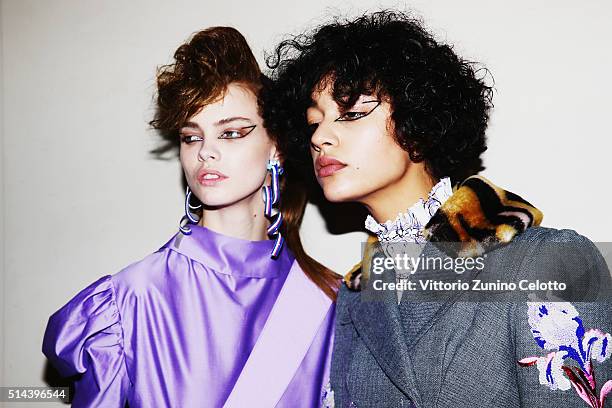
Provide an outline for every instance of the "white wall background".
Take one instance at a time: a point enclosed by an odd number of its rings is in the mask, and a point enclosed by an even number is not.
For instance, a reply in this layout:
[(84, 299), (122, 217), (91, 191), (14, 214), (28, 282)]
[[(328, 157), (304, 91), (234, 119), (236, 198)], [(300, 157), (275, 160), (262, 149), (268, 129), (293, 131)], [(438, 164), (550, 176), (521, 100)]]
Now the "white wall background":
[[(159, 248), (176, 230), (183, 206), (178, 163), (155, 161), (146, 154), (156, 141), (146, 124), (152, 115), (155, 66), (169, 62), (173, 52), (191, 33), (212, 25), (233, 25), (245, 34), (259, 58), (287, 33), (296, 33), (338, 11), (348, 15), (381, 5), (415, 10), (440, 39), (453, 43), (460, 54), (484, 63), (494, 74), (497, 89), (484, 175), (504, 187), (523, 196), (544, 211), (546, 226), (573, 228), (595, 241), (612, 241), (612, 219), (606, 211), (611, 200), (610, 109), (612, 58), (612, 2), (601, 0), (578, 2), (565, 0), (467, 1), (437, 0), (403, 3), (362, 0), (347, 6), (344, 1), (312, 0), (305, 2), (260, 1), (225, 1), (3, 0), (1, 8), (1, 90), (0, 111), (1, 135), (0, 176), (2, 183), (0, 230), (2, 234), (2, 277), (0, 281), (2, 317), (0, 386), (43, 386), (44, 357), (39, 349), (48, 316), (82, 288), (103, 274), (111, 273)], [(358, 261), (362, 232), (331, 236), (315, 208), (309, 207), (302, 232), (305, 244), (314, 256), (340, 272)]]

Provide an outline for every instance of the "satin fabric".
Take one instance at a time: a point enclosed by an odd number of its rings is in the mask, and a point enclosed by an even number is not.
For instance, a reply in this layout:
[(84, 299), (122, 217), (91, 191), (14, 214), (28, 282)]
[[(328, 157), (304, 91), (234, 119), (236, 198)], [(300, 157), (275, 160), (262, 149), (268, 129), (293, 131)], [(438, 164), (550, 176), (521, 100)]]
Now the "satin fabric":
[[(74, 407), (123, 407), (126, 401), (132, 407), (221, 407), (231, 391), (257, 339), (295, 259), (289, 248), (284, 248), (276, 261), (269, 257), (274, 241), (246, 241), (226, 236), (196, 225), (188, 237), (178, 233), (156, 252), (113, 275), (104, 276), (80, 292), (62, 308), (50, 317), (43, 341), (43, 352), (63, 376), (81, 375), (75, 384)], [(305, 358), (276, 407), (320, 407), (322, 391), (328, 381), (333, 334), (334, 306), (331, 306)], [(276, 375), (261, 366), (261, 375)]]

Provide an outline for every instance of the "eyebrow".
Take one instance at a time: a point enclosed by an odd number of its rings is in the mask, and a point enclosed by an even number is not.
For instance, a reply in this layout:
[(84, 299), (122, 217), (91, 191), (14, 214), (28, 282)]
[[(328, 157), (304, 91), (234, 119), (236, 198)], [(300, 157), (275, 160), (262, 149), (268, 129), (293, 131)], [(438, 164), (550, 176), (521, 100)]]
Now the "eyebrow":
[[(253, 122), (248, 118), (244, 117), (237, 116), (235, 117), (223, 118), (213, 124), (215, 126), (220, 126), (236, 121), (245, 121), (251, 123)], [(199, 125), (195, 122), (190, 121), (185, 123), (182, 127), (183, 128), (196, 129), (200, 129)]]
[(215, 126), (219, 126), (223, 125), (236, 121), (246, 121), (252, 123), (252, 121), (248, 118), (236, 116), (237, 117), (231, 117), (222, 119), (214, 123)]
[[(312, 100), (311, 101), (311, 102), (307, 109), (313, 108), (314, 109), (320, 109), (318, 103)], [(375, 99), (373, 100), (368, 100), (360, 102), (359, 103), (363, 104), (372, 103), (376, 103), (383, 102), (379, 99)], [(354, 104), (357, 104), (357, 100), (356, 103)]]
[(197, 123), (193, 122), (187, 122), (180, 127), (182, 128), (199, 129), (199, 125)]

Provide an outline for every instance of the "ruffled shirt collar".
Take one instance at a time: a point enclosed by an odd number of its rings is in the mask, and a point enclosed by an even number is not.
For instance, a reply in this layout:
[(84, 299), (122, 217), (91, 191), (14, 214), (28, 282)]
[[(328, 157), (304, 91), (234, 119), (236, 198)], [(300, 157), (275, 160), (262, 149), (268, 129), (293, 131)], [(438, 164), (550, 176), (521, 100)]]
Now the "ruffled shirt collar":
[(426, 242), (423, 232), (425, 226), (431, 218), (442, 205), (453, 193), (450, 178), (446, 177), (440, 180), (432, 189), (429, 193), (427, 200), (420, 199), (414, 204), (404, 213), (400, 213), (395, 220), (389, 220), (384, 223), (379, 223), (370, 215), (366, 218), (365, 225), (366, 229), (377, 235), (380, 242), (413, 242), (422, 243)]

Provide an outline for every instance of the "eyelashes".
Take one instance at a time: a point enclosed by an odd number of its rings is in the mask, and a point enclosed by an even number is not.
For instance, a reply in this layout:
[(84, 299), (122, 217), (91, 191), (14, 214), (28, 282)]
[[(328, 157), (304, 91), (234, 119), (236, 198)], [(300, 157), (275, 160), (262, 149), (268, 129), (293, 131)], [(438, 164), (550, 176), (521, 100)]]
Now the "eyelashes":
[[(243, 138), (250, 134), (255, 129), (257, 125), (252, 125), (250, 126), (242, 127), (238, 129), (227, 130), (221, 133), (217, 138), (231, 140)], [(180, 137), (181, 142), (189, 145), (195, 142), (203, 141), (204, 137), (199, 134), (182, 134), (181, 132)]]
[(348, 111), (342, 115), (334, 121), (353, 121), (361, 118), (367, 116), (368, 113), (364, 112), (354, 111)]
[[(358, 120), (365, 117), (369, 115), (377, 108), (381, 105), (382, 101), (380, 100), (372, 100), (368, 101), (361, 102), (361, 105), (370, 104), (374, 104), (374, 106), (367, 109), (352, 110), (341, 112), (340, 116), (333, 121), (336, 122), (349, 122)], [(311, 135), (315, 132), (319, 125), (319, 123), (309, 123), (307, 126), (308, 131)], [(355, 107), (352, 108), (355, 109)]]
[(185, 135), (181, 134), (180, 138), (183, 143), (187, 144), (191, 144), (195, 142), (204, 140), (203, 137), (202, 137), (198, 135)]
[(376, 104), (368, 110), (363, 110), (347, 111), (343, 113), (335, 120), (336, 122), (347, 121), (354, 121), (362, 118), (367, 116), (373, 112), (379, 105), (380, 107), (381, 101), (379, 100), (373, 100), (369, 101), (365, 101), (361, 104)]
[(242, 138), (246, 136), (252, 132), (256, 127), (258, 125), (253, 125), (249, 126), (240, 128), (240, 130), (228, 130), (222, 133), (218, 138), (219, 139), (237, 139)]

